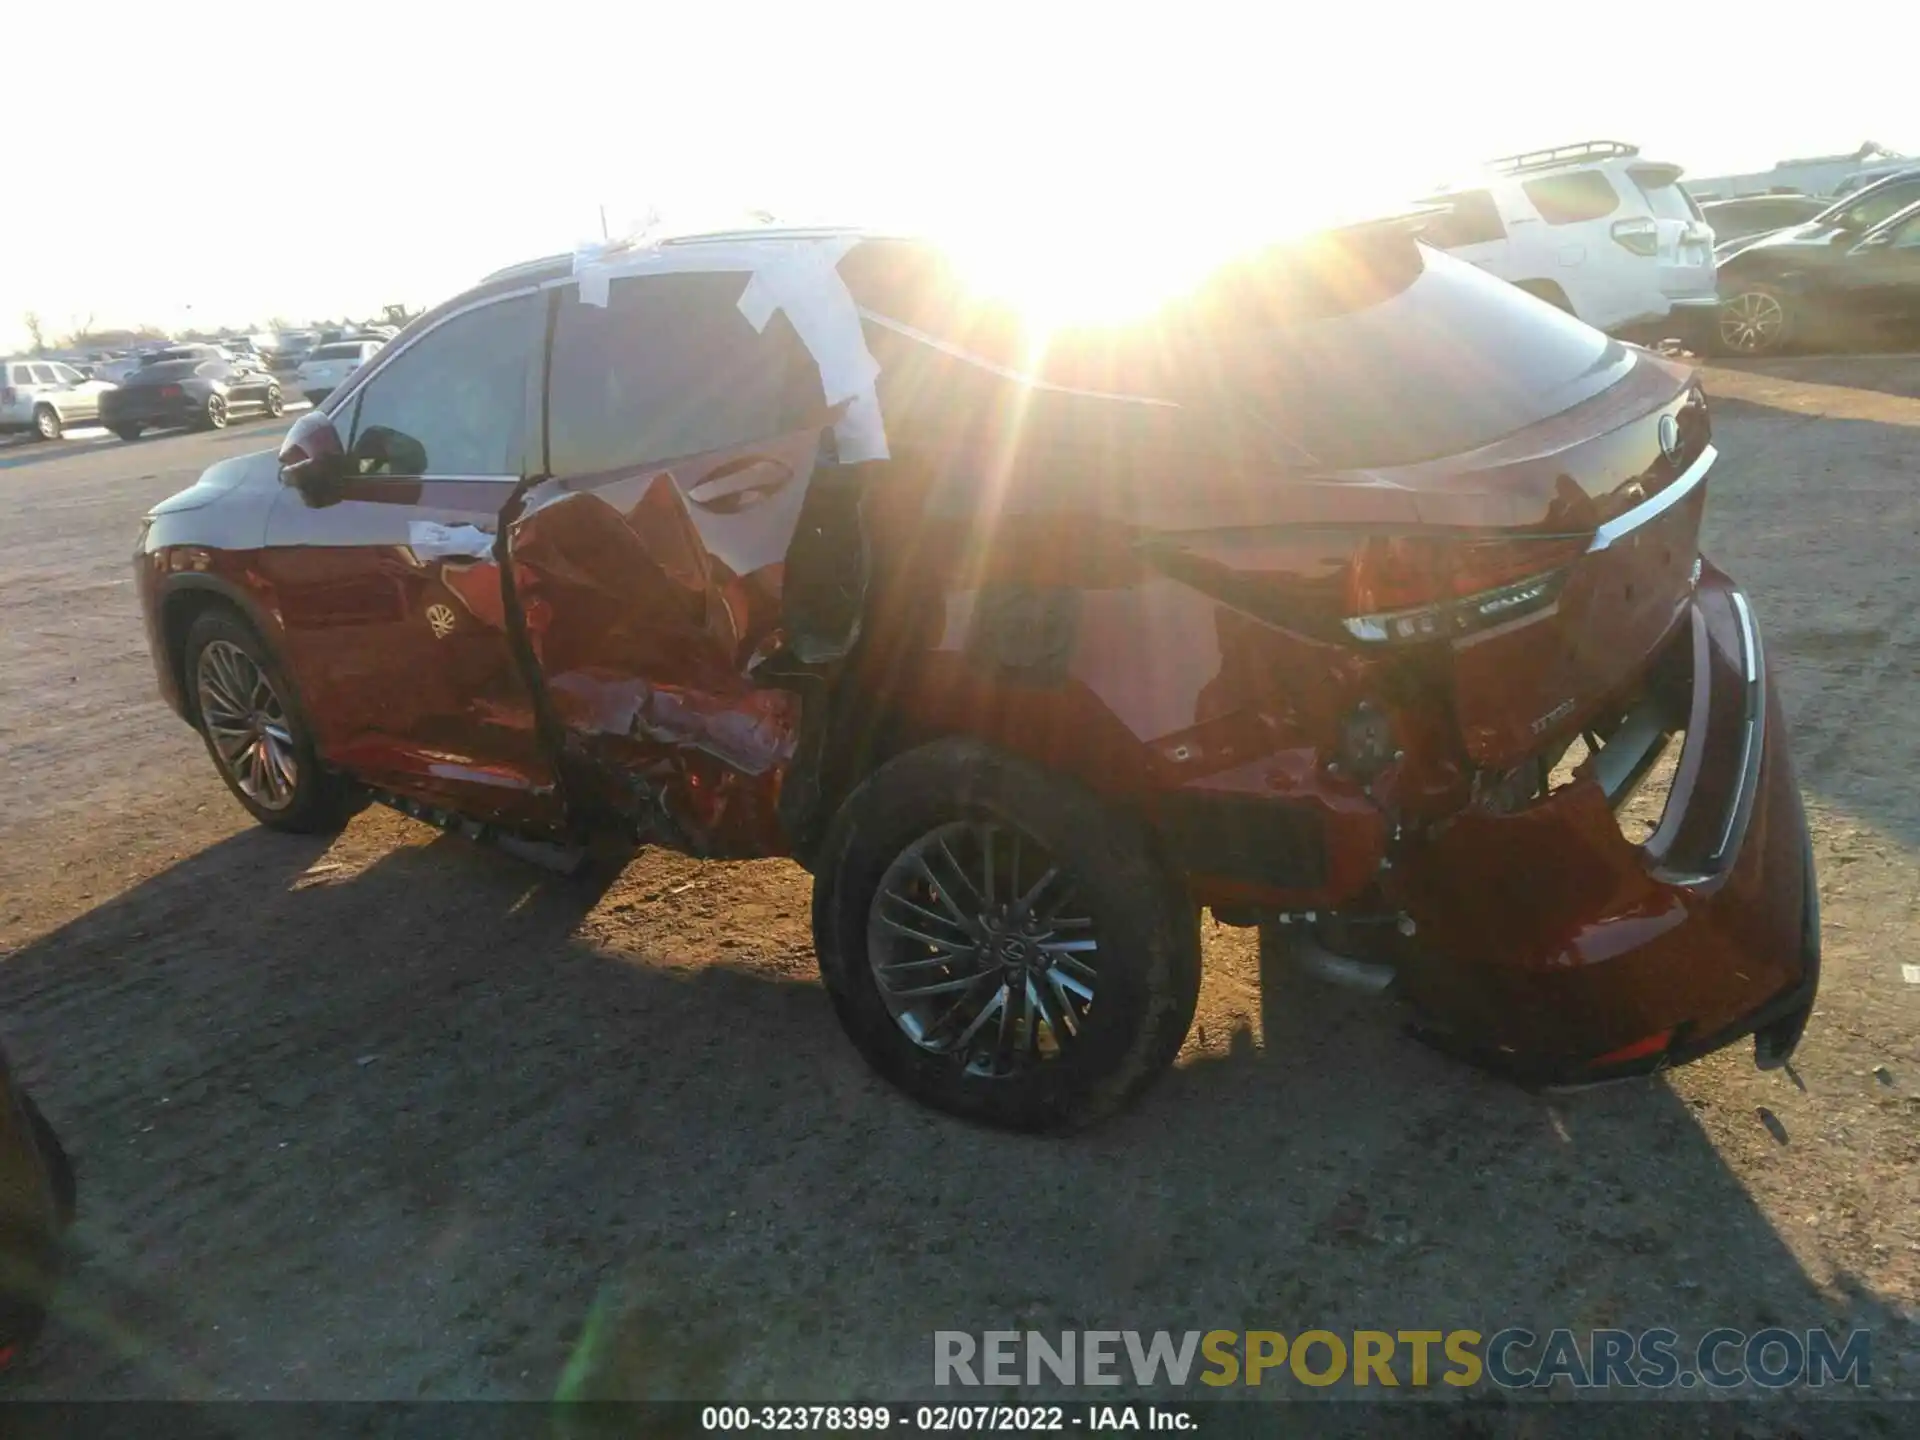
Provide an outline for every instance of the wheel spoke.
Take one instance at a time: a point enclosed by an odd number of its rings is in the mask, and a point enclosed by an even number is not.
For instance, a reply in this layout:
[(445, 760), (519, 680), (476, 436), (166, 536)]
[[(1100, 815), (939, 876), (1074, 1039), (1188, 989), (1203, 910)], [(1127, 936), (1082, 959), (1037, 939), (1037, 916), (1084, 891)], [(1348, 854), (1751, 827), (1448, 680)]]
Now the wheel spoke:
[(880, 898), (882, 903), (891, 903), (918, 919), (924, 924), (944, 926), (958, 930), (971, 941), (972, 929), (961, 920), (944, 915), (921, 905), (895, 890), (882, 891)]
[(1007, 986), (1002, 985), (966, 1028), (954, 1041), (951, 1048), (962, 1052), (972, 1039), (996, 1013), (1003, 1014), (1008, 1000)]

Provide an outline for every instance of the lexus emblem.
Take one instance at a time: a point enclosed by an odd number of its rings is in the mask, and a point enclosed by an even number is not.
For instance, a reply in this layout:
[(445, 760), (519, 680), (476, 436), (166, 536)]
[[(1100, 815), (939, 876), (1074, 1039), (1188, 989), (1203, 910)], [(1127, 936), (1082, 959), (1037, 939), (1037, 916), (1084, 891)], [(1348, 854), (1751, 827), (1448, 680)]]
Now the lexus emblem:
[(1678, 422), (1672, 414), (1665, 414), (1660, 417), (1658, 424), (1658, 442), (1663, 456), (1670, 462), (1677, 462), (1681, 451), (1681, 440)]
[(426, 617), (436, 638), (445, 639), (456, 626), (456, 617), (454, 611), (447, 605), (436, 603), (426, 607)]

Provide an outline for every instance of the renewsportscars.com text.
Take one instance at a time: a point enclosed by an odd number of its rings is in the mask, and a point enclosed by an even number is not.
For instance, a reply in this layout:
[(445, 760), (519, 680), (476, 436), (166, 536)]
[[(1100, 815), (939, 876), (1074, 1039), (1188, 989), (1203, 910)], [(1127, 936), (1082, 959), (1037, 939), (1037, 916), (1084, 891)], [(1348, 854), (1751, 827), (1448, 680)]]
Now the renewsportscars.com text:
[(1469, 1330), (1138, 1331), (935, 1331), (933, 1380), (940, 1386), (1259, 1386), (1265, 1384), (1370, 1387), (1474, 1386), (1484, 1379), (1506, 1389), (1542, 1388), (1563, 1382), (1578, 1389), (1706, 1389), (1868, 1386), (1871, 1382), (1871, 1331), (1854, 1329), (1839, 1339), (1824, 1329), (1712, 1329), (1689, 1341), (1667, 1328), (1532, 1331), (1510, 1326), (1490, 1334)]

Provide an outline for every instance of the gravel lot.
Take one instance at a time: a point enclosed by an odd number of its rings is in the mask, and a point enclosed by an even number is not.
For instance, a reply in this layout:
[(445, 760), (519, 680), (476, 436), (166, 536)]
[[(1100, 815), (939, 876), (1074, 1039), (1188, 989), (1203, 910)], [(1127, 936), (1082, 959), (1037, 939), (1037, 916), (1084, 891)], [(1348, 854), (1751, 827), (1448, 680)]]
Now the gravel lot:
[(0, 1034), (80, 1167), (79, 1262), (60, 1317), (13, 1387), (32, 1396), (845, 1398), (926, 1393), (935, 1328), (1471, 1328), (1874, 1326), (1876, 1391), (1920, 1391), (1920, 989), (1900, 969), (1920, 955), (1920, 653), (1920, 358), (1874, 357), (1710, 370), (1723, 458), (1712, 482), (1709, 551), (1750, 588), (1783, 686), (1814, 825), (1826, 926), (1826, 980), (1793, 1076), (1756, 1073), (1744, 1047), (1653, 1082), (1562, 1098), (1532, 1097), (1404, 1040), (1389, 1009), (1283, 974), (1265, 987), (1246, 935), (1209, 927), (1201, 1015), (1175, 1074), (1121, 1121), (1069, 1142), (1002, 1137), (923, 1112), (868, 1075), (833, 1023), (808, 944), (806, 877), (785, 863), (705, 864), (645, 853), (604, 889), (562, 880), (379, 811), (329, 845), (277, 836), (244, 824), (193, 737), (155, 698), (127, 563), (141, 512), (215, 459), (274, 443), (278, 429), (0, 449), (0, 958)]

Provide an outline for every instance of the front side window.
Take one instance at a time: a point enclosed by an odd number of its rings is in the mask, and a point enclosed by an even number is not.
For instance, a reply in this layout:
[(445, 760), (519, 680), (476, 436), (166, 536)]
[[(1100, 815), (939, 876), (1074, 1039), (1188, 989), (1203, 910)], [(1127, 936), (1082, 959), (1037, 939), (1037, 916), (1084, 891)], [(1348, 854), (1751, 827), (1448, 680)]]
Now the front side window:
[(632, 277), (613, 281), (607, 307), (584, 304), (571, 289), (560, 295), (548, 384), (550, 468), (558, 476), (603, 473), (735, 446), (781, 434), (801, 426), (822, 401), (817, 374), (785, 314), (776, 312), (763, 331), (756, 331), (738, 307), (750, 276), (737, 271)]
[(1619, 197), (1603, 171), (1585, 170), (1544, 177), (1524, 182), (1522, 189), (1549, 225), (1562, 225), (1586, 222), (1603, 218), (1619, 207)]
[(426, 334), (377, 372), (355, 397), (350, 450), (362, 475), (518, 476), (523, 470), (527, 371), (535, 296), (521, 295), (457, 315)]
[(61, 383), (72, 385), (82, 383), (83, 379), (79, 372), (66, 365), (55, 365), (53, 369), (57, 380)]

